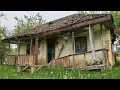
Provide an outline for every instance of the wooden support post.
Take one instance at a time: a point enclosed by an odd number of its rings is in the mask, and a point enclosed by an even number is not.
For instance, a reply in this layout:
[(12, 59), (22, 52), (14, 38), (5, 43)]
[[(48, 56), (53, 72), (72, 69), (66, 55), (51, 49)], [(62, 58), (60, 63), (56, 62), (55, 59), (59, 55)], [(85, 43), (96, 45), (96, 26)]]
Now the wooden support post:
[(57, 60), (59, 58), (64, 47), (64, 46), (63, 42), (62, 45), (58, 55)]
[(73, 60), (73, 67), (75, 64), (74, 56), (74, 52), (75, 48), (74, 50), (75, 46), (75, 41), (74, 32), (72, 32), (72, 48)]
[(31, 66), (31, 72), (33, 75), (35, 68), (35, 67)]
[(19, 55), (20, 45), (20, 39), (18, 40), (17, 51), (17, 55)]
[(19, 66), (17, 66), (17, 72), (21, 72), (21, 67)]
[(101, 36), (101, 43), (103, 56), (103, 65), (105, 65), (105, 52), (103, 48), (104, 48), (103, 43), (103, 30), (102, 23), (100, 24)]
[(17, 49), (17, 58), (15, 62), (17, 65), (18, 63), (18, 58), (20, 47), (20, 39), (18, 40)]
[(92, 53), (92, 59), (95, 60), (96, 59), (95, 54), (95, 47), (94, 38), (93, 31), (91, 25), (89, 25), (89, 36), (90, 42)]
[(38, 41), (39, 37), (38, 34), (35, 34), (35, 64), (37, 64), (38, 60)]
[(33, 38), (31, 36), (30, 47), (30, 54), (32, 54), (32, 46)]

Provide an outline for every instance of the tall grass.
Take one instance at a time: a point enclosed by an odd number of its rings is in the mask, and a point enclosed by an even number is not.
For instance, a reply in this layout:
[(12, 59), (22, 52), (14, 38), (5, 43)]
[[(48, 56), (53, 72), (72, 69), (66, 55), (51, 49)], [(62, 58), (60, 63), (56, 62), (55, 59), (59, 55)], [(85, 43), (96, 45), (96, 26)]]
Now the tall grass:
[(108, 69), (101, 71), (82, 71), (79, 69), (67, 69), (59, 67), (45, 67), (41, 68), (38, 72), (32, 74), (30, 73), (24, 72), (18, 73), (16, 67), (2, 65), (1, 67), (0, 65), (0, 79), (120, 79), (120, 61), (115, 68), (114, 66), (112, 69)]

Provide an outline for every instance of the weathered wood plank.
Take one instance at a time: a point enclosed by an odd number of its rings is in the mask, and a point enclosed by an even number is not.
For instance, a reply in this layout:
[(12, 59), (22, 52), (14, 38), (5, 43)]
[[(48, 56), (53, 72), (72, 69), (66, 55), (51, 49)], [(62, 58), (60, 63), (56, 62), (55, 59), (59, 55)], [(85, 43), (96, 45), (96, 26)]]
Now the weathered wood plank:
[(18, 55), (17, 58), (18, 62), (16, 63), (19, 65), (32, 65), (34, 60), (34, 54), (25, 55), (27, 54), (23, 55)]
[(38, 46), (39, 34), (35, 34), (35, 63), (32, 64), (37, 64), (38, 60)]
[(15, 64), (16, 60), (16, 55), (8, 55), (7, 58), (7, 62), (6, 60), (7, 65), (15, 65), (16, 63)]
[(75, 51), (74, 53), (75, 47), (75, 41), (74, 32), (72, 32), (72, 48), (73, 52), (72, 50), (73, 56), (73, 67), (75, 64), (74, 55)]
[(33, 42), (33, 38), (31, 36), (30, 47), (30, 54), (32, 54), (32, 48), (33, 44), (32, 46)]
[(18, 40), (17, 51), (17, 55), (19, 55), (20, 45), (20, 39)]
[(59, 53), (57, 59), (58, 59), (64, 47), (64, 46), (63, 42)]
[(26, 70), (29, 66), (28, 64), (26, 67), (22, 69), (22, 71)]
[(106, 64), (105, 59), (105, 53), (103, 48), (105, 47), (103, 45), (104, 41), (103, 36), (104, 38), (103, 31), (103, 27), (101, 26), (103, 26), (101, 22), (100, 26), (101, 34), (101, 44), (103, 51), (102, 49), (103, 57), (103, 64), (105, 65)]
[(90, 44), (92, 52), (92, 59), (95, 60), (96, 59), (95, 54), (95, 47), (94, 38), (93, 31), (91, 25), (89, 25), (89, 34)]
[(105, 65), (101, 64), (103, 65), (96, 65), (88, 66), (84, 69), (86, 70), (90, 70), (101, 69), (105, 67)]

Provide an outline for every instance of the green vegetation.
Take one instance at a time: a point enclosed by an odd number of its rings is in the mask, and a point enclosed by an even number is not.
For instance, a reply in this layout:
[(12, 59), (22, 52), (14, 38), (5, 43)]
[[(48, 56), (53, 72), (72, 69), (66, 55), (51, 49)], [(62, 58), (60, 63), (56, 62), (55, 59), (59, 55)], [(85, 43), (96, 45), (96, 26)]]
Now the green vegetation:
[(120, 62), (118, 62), (117, 66), (116, 66), (111, 69), (106, 69), (102, 71), (82, 71), (79, 69), (68, 69), (57, 67), (44, 67), (37, 72), (32, 74), (28, 72), (22, 72), (18, 73), (16, 67), (10, 66), (0, 65), (0, 79), (120, 79)]
[[(3, 28), (0, 24), (0, 65), (1, 63), (2, 65), (5, 60), (6, 55), (9, 53), (9, 48), (8, 45), (10, 44), (4, 43), (3, 44), (2, 40), (5, 36), (6, 27), (4, 26)], [(0, 19), (5, 17), (5, 13), (4, 15), (1, 11), (0, 13)]]
[(34, 16), (26, 16), (25, 14), (23, 19), (19, 19), (18, 17), (14, 17), (14, 18), (17, 22), (17, 26), (16, 24), (14, 31), (13, 29), (13, 34), (15, 34), (15, 35), (26, 31), (29, 30), (30, 30), (38, 26), (42, 25), (45, 21), (46, 20), (43, 20), (41, 15), (39, 13)]

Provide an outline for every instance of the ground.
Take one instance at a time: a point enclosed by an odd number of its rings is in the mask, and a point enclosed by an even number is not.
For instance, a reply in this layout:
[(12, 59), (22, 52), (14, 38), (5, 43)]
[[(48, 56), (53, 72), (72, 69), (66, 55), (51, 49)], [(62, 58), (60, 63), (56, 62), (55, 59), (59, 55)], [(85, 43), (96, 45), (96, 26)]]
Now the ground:
[(73, 69), (75, 70), (61, 68), (59, 67), (44, 67), (37, 72), (33, 74), (27, 72), (19, 73), (17, 71), (16, 67), (3, 65), (1, 66), (0, 67), (0, 79), (120, 79), (120, 74), (119, 76), (120, 70), (120, 62), (118, 62), (117, 66), (113, 67), (112, 69), (108, 69), (101, 71), (82, 71), (79, 69)]

